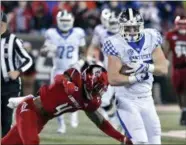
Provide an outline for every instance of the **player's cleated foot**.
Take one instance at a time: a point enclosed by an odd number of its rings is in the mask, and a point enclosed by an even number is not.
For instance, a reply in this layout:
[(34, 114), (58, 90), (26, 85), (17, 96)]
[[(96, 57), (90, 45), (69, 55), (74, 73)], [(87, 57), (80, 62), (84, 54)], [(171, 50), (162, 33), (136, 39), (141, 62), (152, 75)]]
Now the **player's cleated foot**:
[(66, 133), (66, 126), (62, 126), (64, 127), (60, 127), (57, 131), (57, 133), (62, 134)]
[(78, 126), (78, 122), (71, 122), (71, 125), (73, 128), (77, 128)]
[(185, 126), (186, 126), (186, 111), (182, 111), (180, 121), (180, 125)]

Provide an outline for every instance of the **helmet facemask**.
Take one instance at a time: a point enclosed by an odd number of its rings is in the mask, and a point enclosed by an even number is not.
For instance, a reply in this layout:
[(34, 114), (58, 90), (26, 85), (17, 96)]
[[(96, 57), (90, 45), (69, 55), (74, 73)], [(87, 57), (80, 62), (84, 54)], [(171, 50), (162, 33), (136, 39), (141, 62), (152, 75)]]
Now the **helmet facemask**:
[[(126, 40), (126, 41), (130, 42), (134, 42), (139, 41), (142, 37), (143, 36), (144, 22), (142, 17), (139, 13), (138, 11), (134, 11), (133, 9), (129, 8), (128, 11), (129, 11), (128, 13), (125, 11), (120, 13), (119, 18), (119, 32), (123, 38), (124, 37)], [(128, 14), (129, 13), (133, 13), (132, 16)], [(128, 15), (130, 16), (127, 16)]]
[(105, 69), (100, 66), (96, 65), (91, 65), (93, 66), (88, 67), (88, 69), (87, 69), (82, 73), (82, 77), (84, 82), (83, 81), (84, 87), (84, 88), (86, 95), (89, 100), (92, 100), (94, 96), (100, 96), (100, 98), (107, 89), (108, 85), (108, 83), (107, 74)]
[(57, 25), (60, 30), (64, 33), (68, 33), (69, 30), (73, 28), (74, 20), (74, 18), (70, 12), (69, 14), (66, 10), (61, 12), (58, 12), (58, 13), (56, 17), (57, 21)]

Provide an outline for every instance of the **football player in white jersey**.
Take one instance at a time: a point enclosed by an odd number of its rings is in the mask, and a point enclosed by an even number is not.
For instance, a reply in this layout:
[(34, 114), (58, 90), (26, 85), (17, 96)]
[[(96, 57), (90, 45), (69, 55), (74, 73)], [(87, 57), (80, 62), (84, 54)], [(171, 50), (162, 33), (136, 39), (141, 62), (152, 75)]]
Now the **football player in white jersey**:
[(120, 122), (124, 129), (128, 137), (132, 140), (134, 144), (161, 144), (161, 127), (159, 118), (156, 111), (152, 96), (152, 89), (153, 75), (166, 75), (168, 72), (168, 62), (165, 57), (163, 53), (161, 48), (162, 38), (159, 32), (154, 29), (144, 29), (144, 23), (143, 19), (138, 10), (130, 8), (126, 10), (121, 12), (118, 19), (119, 23), (119, 33), (106, 39), (103, 45), (104, 53), (108, 55), (108, 73), (109, 83), (115, 87), (116, 93), (115, 95), (117, 100), (117, 114), (119, 118)]
[[(111, 11), (108, 9), (104, 9), (101, 13), (101, 22), (102, 24), (97, 25), (95, 28), (91, 43), (88, 50), (88, 55), (87, 60), (88, 60), (93, 57), (94, 57), (94, 52), (97, 47), (102, 55), (103, 54), (103, 63), (104, 68), (107, 68), (108, 59), (106, 55), (104, 54), (103, 53), (102, 47), (104, 40), (108, 37), (116, 34), (119, 30), (117, 16), (116, 18), (115, 12)], [(106, 118), (111, 121), (111, 123), (115, 126), (113, 127), (119, 128), (120, 126), (119, 122), (116, 115), (115, 103), (114, 92), (114, 87), (109, 86), (106, 93), (102, 96), (102, 102), (101, 107), (103, 108), (102, 113), (104, 116)]]
[[(85, 39), (85, 33), (83, 29), (77, 27), (73, 27), (74, 19), (73, 15), (65, 10), (63, 11), (59, 11), (56, 17), (57, 21), (57, 28), (51, 28), (47, 30), (45, 35), (46, 41), (45, 39), (44, 45), (41, 51), (41, 54), (51, 54), (55, 54), (53, 57), (53, 68), (51, 72), (51, 83), (52, 83), (55, 76), (62, 73), (69, 68), (74, 64), (80, 59), (79, 56), (80, 50), (82, 53), (85, 49), (86, 42)], [(65, 133), (66, 131), (66, 126), (64, 121), (63, 116), (61, 116), (57, 118), (60, 126), (58, 130), (59, 133)], [(75, 128), (78, 126), (78, 116), (77, 112), (71, 114), (71, 126)]]

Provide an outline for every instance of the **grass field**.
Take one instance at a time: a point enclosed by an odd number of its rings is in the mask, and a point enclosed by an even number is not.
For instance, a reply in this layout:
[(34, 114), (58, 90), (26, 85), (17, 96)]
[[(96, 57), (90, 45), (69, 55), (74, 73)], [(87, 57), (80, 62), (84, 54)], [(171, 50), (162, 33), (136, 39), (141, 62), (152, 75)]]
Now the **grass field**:
[[(41, 144), (121, 144), (114, 140), (115, 139), (110, 138), (104, 134), (87, 118), (84, 113), (80, 111), (79, 114), (80, 122), (79, 127), (75, 129), (71, 127), (68, 120), (69, 118), (68, 113), (65, 117), (67, 124), (67, 133), (65, 134), (59, 134), (56, 132), (57, 128), (57, 120), (55, 119), (51, 120), (46, 126), (45, 128), (40, 135), (41, 137)], [(158, 111), (160, 118), (162, 126), (162, 132), (165, 133), (174, 130), (180, 130), (184, 131), (185, 136), (181, 138), (174, 137), (162, 136), (162, 143), (165, 144), (186, 144), (186, 127), (183, 127), (179, 126), (178, 122), (179, 116), (179, 112), (177, 111), (168, 111), (160, 110), (162, 111)]]

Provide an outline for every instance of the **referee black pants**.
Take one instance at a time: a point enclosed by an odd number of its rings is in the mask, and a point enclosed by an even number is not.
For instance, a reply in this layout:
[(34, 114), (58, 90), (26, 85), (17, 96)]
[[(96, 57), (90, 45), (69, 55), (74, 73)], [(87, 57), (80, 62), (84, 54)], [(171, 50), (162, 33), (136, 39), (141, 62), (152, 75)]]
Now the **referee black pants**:
[(2, 101), (1, 108), (1, 116), (2, 132), (2, 137), (3, 137), (7, 134), (11, 127), (12, 121), (13, 109), (11, 109), (7, 107), (8, 101), (9, 98), (13, 97), (17, 97), (19, 94), (19, 92), (14, 92), (16, 93), (11, 93), (7, 95), (3, 95), (2, 93), (1, 98), (1, 103)]

